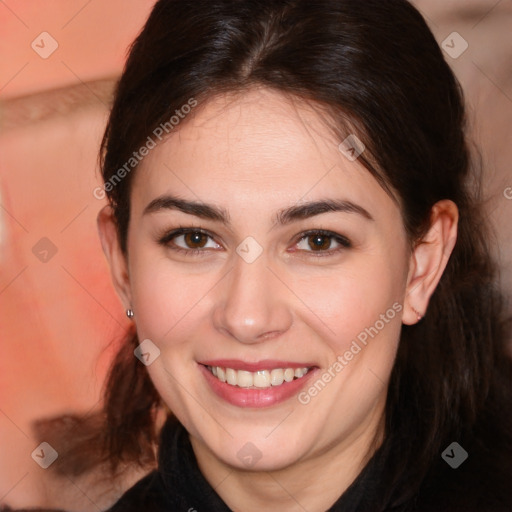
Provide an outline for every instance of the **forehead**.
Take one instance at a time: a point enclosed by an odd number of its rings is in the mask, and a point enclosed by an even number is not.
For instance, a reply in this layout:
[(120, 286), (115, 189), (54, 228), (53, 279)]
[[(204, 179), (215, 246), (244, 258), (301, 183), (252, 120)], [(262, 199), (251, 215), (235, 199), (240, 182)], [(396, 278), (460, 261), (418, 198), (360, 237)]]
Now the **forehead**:
[(299, 201), (328, 196), (350, 195), (352, 200), (384, 206), (390, 199), (373, 177), (357, 160), (351, 161), (342, 154), (338, 147), (341, 141), (324, 120), (319, 110), (308, 104), (268, 89), (258, 89), (235, 95), (218, 96), (197, 107), (169, 137), (149, 153), (136, 171), (132, 188), (133, 210), (140, 209), (160, 194), (171, 193), (215, 203), (248, 208), (260, 204), (268, 208), (268, 201), (276, 202), (276, 207)]

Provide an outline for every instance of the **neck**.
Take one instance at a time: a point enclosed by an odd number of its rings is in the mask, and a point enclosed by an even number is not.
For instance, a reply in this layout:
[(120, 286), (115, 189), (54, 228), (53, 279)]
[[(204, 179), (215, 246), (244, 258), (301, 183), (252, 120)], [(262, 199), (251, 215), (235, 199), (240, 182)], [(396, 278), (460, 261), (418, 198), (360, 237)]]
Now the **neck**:
[(249, 471), (224, 464), (201, 440), (191, 436), (190, 440), (201, 472), (212, 487), (231, 510), (249, 512), (259, 512), (263, 509), (278, 510), (282, 512), (303, 511), (322, 512), (330, 508), (353, 482), (383, 441), (383, 408), (379, 408), (365, 424), (351, 434), (287, 467), (271, 471)]

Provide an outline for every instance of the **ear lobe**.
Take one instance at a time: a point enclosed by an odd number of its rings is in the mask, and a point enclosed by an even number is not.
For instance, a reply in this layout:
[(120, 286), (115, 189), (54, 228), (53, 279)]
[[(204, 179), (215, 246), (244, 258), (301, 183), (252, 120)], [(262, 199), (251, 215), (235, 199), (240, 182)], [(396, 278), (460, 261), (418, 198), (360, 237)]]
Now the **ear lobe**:
[(404, 312), (402, 320), (404, 324), (411, 325), (419, 322), (418, 315), (424, 316), (431, 296), (434, 292), (441, 278), (454, 247), (457, 237), (458, 209), (454, 202), (449, 200), (442, 200), (434, 205), (431, 212), (430, 230), (416, 246), (411, 257)]
[(109, 204), (100, 210), (97, 217), (97, 226), (102, 247), (110, 268), (111, 277), (115, 288), (126, 310), (130, 308), (132, 303), (129, 277), (126, 256), (122, 251), (119, 242), (116, 223), (113, 211)]

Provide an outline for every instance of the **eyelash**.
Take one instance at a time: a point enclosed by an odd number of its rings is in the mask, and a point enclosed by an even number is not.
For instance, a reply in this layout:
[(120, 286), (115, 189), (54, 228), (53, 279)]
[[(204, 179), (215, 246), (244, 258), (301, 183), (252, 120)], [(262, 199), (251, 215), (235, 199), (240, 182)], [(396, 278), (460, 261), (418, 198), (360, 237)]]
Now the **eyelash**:
[[(324, 251), (303, 251), (316, 258), (333, 256), (343, 250), (351, 247), (351, 242), (345, 237), (333, 232), (321, 229), (314, 229), (301, 233), (294, 244), (295, 245), (310, 236), (315, 235), (331, 238), (340, 244), (340, 247)], [(176, 245), (172, 246), (169, 243), (175, 238), (183, 234), (198, 233), (210, 237), (213, 241), (214, 237), (207, 231), (200, 228), (191, 228), (181, 227), (166, 233), (158, 239), (158, 243), (171, 249), (171, 250), (193, 256), (204, 256), (208, 249), (185, 249)]]

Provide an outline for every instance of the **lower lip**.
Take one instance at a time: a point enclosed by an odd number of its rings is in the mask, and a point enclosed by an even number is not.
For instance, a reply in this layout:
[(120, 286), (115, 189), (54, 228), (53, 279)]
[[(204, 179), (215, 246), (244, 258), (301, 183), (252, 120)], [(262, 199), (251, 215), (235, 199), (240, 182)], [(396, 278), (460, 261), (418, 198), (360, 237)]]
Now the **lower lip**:
[(217, 378), (203, 365), (199, 364), (200, 369), (205, 377), (213, 392), (222, 399), (231, 404), (239, 407), (256, 408), (268, 407), (285, 401), (298, 393), (306, 384), (315, 372), (316, 368), (309, 370), (307, 374), (302, 377), (289, 382), (284, 382), (280, 385), (257, 389), (245, 388), (224, 383)]

